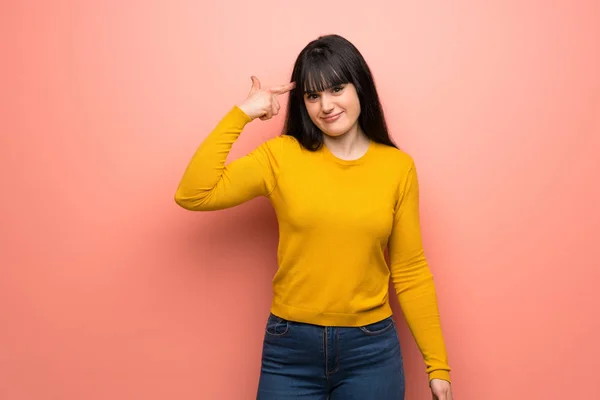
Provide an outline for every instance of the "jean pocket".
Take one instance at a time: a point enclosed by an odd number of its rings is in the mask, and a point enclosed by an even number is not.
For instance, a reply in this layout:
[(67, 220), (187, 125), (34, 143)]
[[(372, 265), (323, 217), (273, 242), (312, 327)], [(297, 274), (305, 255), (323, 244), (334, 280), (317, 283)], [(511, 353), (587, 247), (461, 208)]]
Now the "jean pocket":
[(270, 314), (267, 321), (266, 329), (266, 333), (271, 336), (275, 336), (280, 337), (286, 334), (289, 330), (289, 321), (271, 314)]
[(371, 335), (377, 335), (386, 332), (395, 326), (393, 318), (391, 316), (385, 319), (368, 325), (362, 326), (359, 328), (365, 333)]

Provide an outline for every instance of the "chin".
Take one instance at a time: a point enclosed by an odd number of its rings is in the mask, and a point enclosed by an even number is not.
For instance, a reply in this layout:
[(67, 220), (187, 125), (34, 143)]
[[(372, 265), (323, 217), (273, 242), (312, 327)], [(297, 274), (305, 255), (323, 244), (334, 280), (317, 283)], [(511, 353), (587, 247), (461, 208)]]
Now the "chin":
[(339, 131), (326, 131), (322, 130), (323, 133), (327, 136), (335, 138), (335, 137), (339, 137), (343, 135), (347, 132), (347, 130)]
[(340, 127), (321, 127), (321, 131), (326, 135), (330, 137), (338, 137), (343, 135), (352, 129), (352, 126), (342, 126)]

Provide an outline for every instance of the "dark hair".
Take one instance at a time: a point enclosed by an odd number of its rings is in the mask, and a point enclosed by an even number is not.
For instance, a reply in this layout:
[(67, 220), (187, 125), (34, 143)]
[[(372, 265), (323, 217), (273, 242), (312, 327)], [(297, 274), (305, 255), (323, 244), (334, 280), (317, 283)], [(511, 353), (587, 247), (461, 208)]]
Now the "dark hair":
[(323, 133), (311, 120), (304, 104), (304, 93), (309, 92), (319, 92), (341, 84), (351, 83), (356, 87), (361, 109), (358, 121), (362, 130), (367, 137), (376, 142), (397, 148), (390, 138), (383, 111), (375, 85), (373, 76), (364, 58), (355, 46), (346, 39), (338, 35), (333, 34), (322, 36), (310, 42), (300, 53), (296, 60), (291, 77), (291, 82), (296, 82), (296, 87), (290, 93), (283, 133), (295, 137), (303, 147), (309, 150), (318, 150), (323, 144)]

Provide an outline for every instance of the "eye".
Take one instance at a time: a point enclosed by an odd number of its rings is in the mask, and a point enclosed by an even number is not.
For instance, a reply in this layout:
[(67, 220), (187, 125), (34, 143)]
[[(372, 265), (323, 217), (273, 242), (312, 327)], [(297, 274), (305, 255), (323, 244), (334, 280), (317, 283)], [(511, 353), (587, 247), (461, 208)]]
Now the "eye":
[(317, 98), (318, 96), (317, 94), (313, 93), (308, 93), (306, 97), (307, 97), (308, 100), (313, 100)]
[(332, 89), (333, 93), (337, 93), (341, 92), (344, 88), (344, 86), (342, 85), (338, 86), (336, 86)]

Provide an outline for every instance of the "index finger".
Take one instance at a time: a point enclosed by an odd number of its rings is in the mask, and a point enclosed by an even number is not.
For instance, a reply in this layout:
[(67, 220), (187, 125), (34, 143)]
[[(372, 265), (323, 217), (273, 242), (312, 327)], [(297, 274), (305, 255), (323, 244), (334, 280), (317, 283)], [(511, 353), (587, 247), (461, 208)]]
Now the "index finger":
[(286, 93), (295, 88), (295, 82), (292, 82), (287, 84), (271, 88), (270, 91), (274, 94), (278, 95)]

